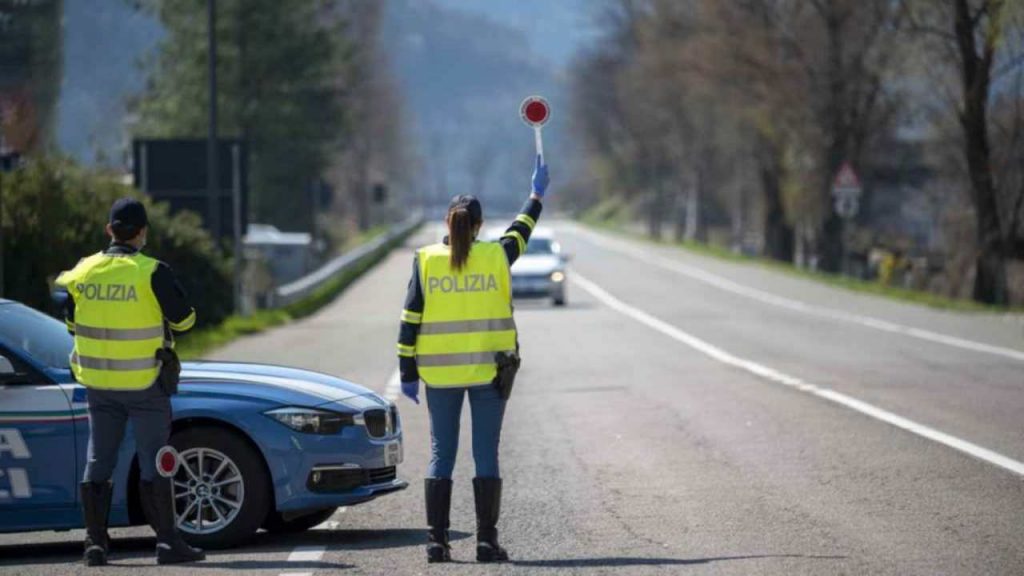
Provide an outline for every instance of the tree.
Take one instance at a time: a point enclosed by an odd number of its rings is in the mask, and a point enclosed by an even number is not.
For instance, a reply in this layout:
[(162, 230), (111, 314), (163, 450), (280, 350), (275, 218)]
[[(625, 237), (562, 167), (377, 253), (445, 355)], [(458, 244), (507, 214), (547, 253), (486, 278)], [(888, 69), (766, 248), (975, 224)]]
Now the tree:
[[(1010, 209), (1002, 206), (1000, 184), (995, 172), (997, 155), (992, 148), (992, 104), (996, 96), (994, 86), (999, 77), (1020, 69), (1024, 55), (1021, 51), (1021, 7), (1005, 0), (947, 0), (940, 2), (904, 0), (901, 6), (911, 18), (914, 31), (924, 38), (927, 46), (942, 57), (942, 64), (957, 87), (951, 103), (961, 130), (961, 145), (966, 167), (975, 219), (975, 270), (973, 296), (979, 302), (1006, 304), (1009, 300), (1006, 272), (1006, 262), (1019, 229), (1020, 200), (1024, 194), (1018, 194)], [(1007, 38), (1016, 38), (1016, 46), (1007, 46)], [(1011, 106), (1019, 106), (1019, 84), (1015, 101)], [(1012, 143), (1018, 136), (1011, 135), (1009, 149), (1013, 149)], [(1011, 58), (1005, 58), (1003, 52), (1011, 52)]]
[(7, 146), (23, 154), (45, 153), (53, 144), (62, 73), (63, 40), (61, 24), (64, 3), (60, 0), (42, 0), (31, 2), (0, 0), (0, 116), (0, 131)]
[[(312, 230), (314, 206), (310, 188), (321, 177), (347, 136), (347, 120), (343, 103), (348, 85), (352, 47), (347, 41), (345, 24), (328, 0), (220, 0), (218, 7), (218, 101), (221, 136), (242, 138), (249, 145), (253, 212), (256, 218), (289, 229)], [(147, 4), (168, 31), (156, 54), (145, 64), (150, 74), (146, 90), (135, 105), (140, 117), (137, 133), (149, 137), (204, 137), (207, 129), (206, 0), (169, 0)]]

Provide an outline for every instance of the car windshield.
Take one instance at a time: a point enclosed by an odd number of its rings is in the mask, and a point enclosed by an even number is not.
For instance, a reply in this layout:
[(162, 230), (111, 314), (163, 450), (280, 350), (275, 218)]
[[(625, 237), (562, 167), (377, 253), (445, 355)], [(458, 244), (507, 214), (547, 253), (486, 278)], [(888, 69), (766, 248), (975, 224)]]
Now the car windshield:
[(23, 353), (40, 363), (53, 368), (68, 368), (69, 358), (73, 345), (73, 340), (62, 323), (31, 308), (18, 304), (0, 304), (0, 338), (7, 346)]
[(553, 254), (552, 240), (545, 238), (534, 238), (529, 240), (527, 247), (526, 254), (531, 255)]

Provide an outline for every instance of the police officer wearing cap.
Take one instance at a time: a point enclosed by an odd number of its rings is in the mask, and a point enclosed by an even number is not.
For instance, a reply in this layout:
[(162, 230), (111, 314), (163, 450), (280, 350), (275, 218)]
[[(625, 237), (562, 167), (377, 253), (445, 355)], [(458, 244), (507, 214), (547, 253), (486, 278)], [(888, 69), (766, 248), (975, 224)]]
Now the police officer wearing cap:
[(106, 231), (113, 241), (105, 250), (80, 260), (72, 270), (61, 273), (56, 283), (67, 290), (66, 323), (75, 340), (70, 362), (75, 379), (87, 388), (90, 431), (86, 466), (80, 491), (86, 530), (84, 561), (87, 566), (105, 565), (109, 548), (107, 525), (113, 487), (111, 479), (127, 422), (132, 424), (138, 459), (140, 482), (139, 490), (142, 507), (157, 536), (156, 556), (160, 564), (190, 562), (204, 559), (204, 551), (188, 546), (177, 533), (171, 479), (157, 475), (156, 462), (158, 451), (168, 443), (171, 426), (171, 391), (158, 382), (164, 367), (158, 357), (167, 358), (166, 350), (173, 346), (172, 331), (185, 332), (193, 326), (197, 317), (169, 266), (142, 253), (148, 234), (148, 220), (144, 204), (132, 198), (122, 198), (113, 203)]
[(449, 234), (442, 243), (422, 248), (416, 254), (401, 321), (398, 349), (403, 394), (418, 404), (419, 380), (424, 381), (431, 428), (431, 459), (425, 485), (426, 512), (428, 528), (427, 558), (429, 562), (450, 562), (449, 515), (463, 399), (468, 395), (472, 416), (472, 442), (476, 473), (473, 483), (477, 524), (477, 561), (484, 562), (508, 561), (508, 553), (498, 544), (498, 523), (503, 485), (498, 464), (499, 437), (508, 394), (498, 386), (502, 378), (498, 365), (502, 358), (513, 357), (518, 368), (518, 339), (513, 316), (510, 267), (524, 251), (542, 210), (542, 200), (548, 184), (548, 169), (538, 154), (532, 182), (532, 193), (518, 216), (497, 243), (476, 241), (484, 220), (480, 202), (471, 195), (454, 196), (445, 219)]

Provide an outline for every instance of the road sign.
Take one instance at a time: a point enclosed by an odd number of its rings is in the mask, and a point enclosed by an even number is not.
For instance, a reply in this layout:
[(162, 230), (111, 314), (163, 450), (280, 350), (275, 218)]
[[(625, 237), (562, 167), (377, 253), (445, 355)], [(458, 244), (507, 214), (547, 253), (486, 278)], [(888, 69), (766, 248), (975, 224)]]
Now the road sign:
[(836, 214), (845, 219), (850, 219), (856, 216), (859, 211), (859, 198), (849, 195), (843, 195), (841, 196), (837, 196), (834, 201), (834, 207)]
[(550, 107), (546, 100), (539, 96), (528, 96), (522, 103), (520, 109), (520, 114), (524, 122), (533, 128), (535, 133), (535, 142), (537, 154), (543, 157), (543, 146), (541, 129), (547, 122), (550, 118)]
[(835, 211), (840, 217), (848, 219), (856, 216), (859, 211), (859, 200), (862, 194), (862, 186), (861, 181), (849, 162), (844, 162), (835, 177), (833, 184), (832, 194), (834, 198), (834, 205)]

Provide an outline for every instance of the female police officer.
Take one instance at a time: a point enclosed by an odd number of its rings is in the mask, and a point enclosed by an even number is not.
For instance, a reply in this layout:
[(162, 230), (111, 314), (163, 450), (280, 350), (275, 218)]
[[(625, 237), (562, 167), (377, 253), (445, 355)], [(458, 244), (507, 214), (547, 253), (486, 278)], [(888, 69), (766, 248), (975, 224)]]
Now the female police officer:
[(510, 266), (524, 251), (542, 208), (541, 201), (548, 185), (547, 166), (538, 155), (532, 181), (532, 194), (515, 220), (497, 243), (475, 241), (483, 222), (481, 203), (471, 195), (458, 195), (451, 200), (446, 220), (449, 233), (443, 242), (417, 251), (402, 317), (398, 347), (403, 394), (418, 403), (419, 380), (424, 380), (431, 426), (431, 459), (425, 490), (428, 529), (427, 562), (445, 562), (451, 560), (448, 533), (453, 471), (457, 450), (463, 397), (468, 393), (472, 415), (472, 436), (476, 475), (473, 481), (477, 520), (477, 560), (483, 562), (508, 561), (508, 554), (498, 545), (496, 525), (499, 517), (502, 484), (498, 467), (498, 449), (505, 402), (494, 383), (497, 372), (495, 356), (501, 352), (517, 352), (518, 343), (512, 314)]

